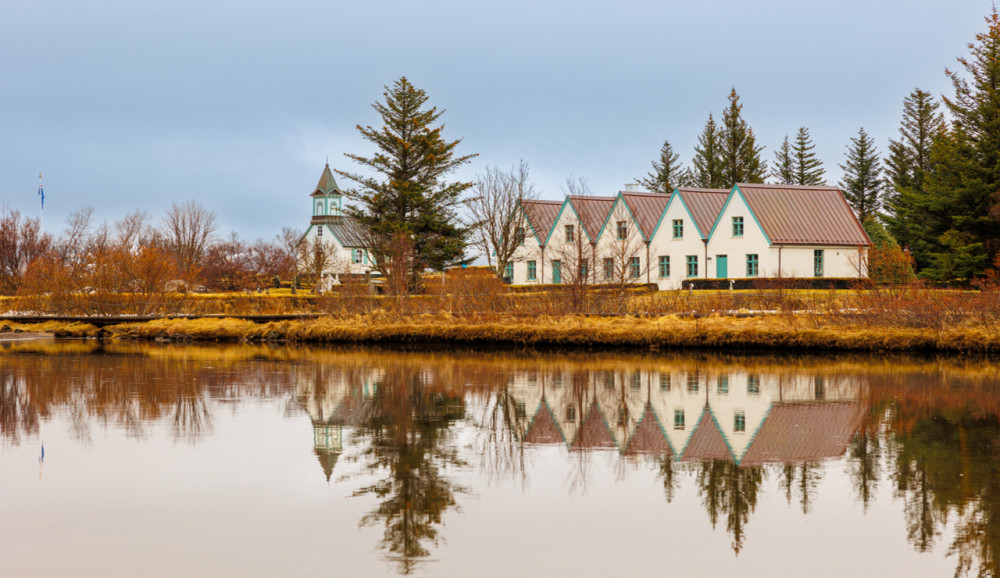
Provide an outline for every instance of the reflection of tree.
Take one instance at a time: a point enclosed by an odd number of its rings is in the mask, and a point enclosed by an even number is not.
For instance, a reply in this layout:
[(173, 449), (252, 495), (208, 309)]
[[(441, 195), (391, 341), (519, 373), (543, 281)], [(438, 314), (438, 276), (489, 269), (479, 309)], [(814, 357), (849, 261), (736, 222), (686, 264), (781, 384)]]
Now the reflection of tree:
[(855, 437), (849, 448), (848, 457), (848, 463), (849, 475), (854, 486), (855, 493), (866, 511), (873, 499), (880, 476), (880, 462), (882, 449), (878, 435), (865, 426)]
[(19, 444), (22, 432), (29, 435), (38, 431), (39, 419), (37, 409), (32, 403), (24, 388), (24, 382), (12, 371), (6, 369), (0, 373), (0, 438), (15, 445)]
[(454, 484), (442, 471), (449, 466), (464, 466), (451, 439), (449, 429), (453, 421), (464, 417), (464, 407), (461, 397), (433, 391), (423, 383), (422, 376), (414, 371), (388, 370), (377, 390), (370, 414), (361, 424), (356, 433), (365, 448), (360, 457), (368, 471), (387, 472), (387, 477), (357, 490), (354, 495), (372, 495), (380, 500), (379, 505), (360, 520), (362, 525), (384, 524), (384, 535), (381, 547), (389, 552), (389, 558), (398, 561), (400, 574), (411, 574), (420, 559), (429, 556), (428, 543), (437, 545), (439, 538), (437, 526), (442, 523), (442, 516), (449, 507), (456, 505), (455, 494), (467, 490)]
[(696, 476), (698, 491), (714, 528), (720, 516), (726, 516), (727, 530), (732, 537), (732, 546), (737, 555), (741, 549), (745, 538), (744, 527), (756, 506), (764, 471), (762, 467), (741, 467), (728, 460), (712, 460), (702, 462), (698, 465)]
[(793, 495), (797, 493), (803, 514), (808, 514), (818, 485), (823, 476), (823, 470), (821, 464), (813, 462), (803, 462), (798, 464), (790, 463), (781, 465), (781, 476), (779, 480), (779, 486), (784, 491), (787, 503), (791, 504)]
[(664, 494), (668, 503), (672, 502), (676, 494), (676, 491), (679, 485), (678, 472), (678, 464), (675, 456), (671, 453), (666, 453), (656, 457), (658, 466), (657, 473), (663, 482)]
[(530, 417), (520, 411), (517, 402), (507, 386), (496, 392), (487, 402), (482, 410), (482, 416), (479, 421), (480, 440), (478, 445), (481, 450), (481, 465), (488, 479), (495, 481), (505, 477), (520, 474), (523, 485), (527, 480), (524, 461), (524, 449), (522, 444)]

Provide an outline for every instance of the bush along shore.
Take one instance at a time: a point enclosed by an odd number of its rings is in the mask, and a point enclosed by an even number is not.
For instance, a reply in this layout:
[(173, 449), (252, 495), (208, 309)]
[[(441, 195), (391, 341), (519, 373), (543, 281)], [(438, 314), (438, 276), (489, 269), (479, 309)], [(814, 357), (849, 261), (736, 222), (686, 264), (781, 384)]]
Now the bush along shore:
[(704, 317), (671, 315), (655, 317), (632, 316), (594, 317), (568, 315), (519, 318), (458, 317), (443, 313), (403, 317), (386, 315), (324, 316), (318, 318), (261, 323), (229, 318), (162, 319), (138, 323), (126, 323), (99, 328), (85, 323), (6, 324), (17, 330), (54, 333), (57, 337), (94, 337), (172, 341), (290, 342), (425, 345), (444, 344), (467, 346), (525, 346), (571, 348), (632, 348), (662, 350), (675, 348), (882, 351), (1000, 352), (1000, 323), (980, 322), (917, 327), (889, 326), (867, 322), (864, 318), (790, 313), (751, 317), (709, 315)]

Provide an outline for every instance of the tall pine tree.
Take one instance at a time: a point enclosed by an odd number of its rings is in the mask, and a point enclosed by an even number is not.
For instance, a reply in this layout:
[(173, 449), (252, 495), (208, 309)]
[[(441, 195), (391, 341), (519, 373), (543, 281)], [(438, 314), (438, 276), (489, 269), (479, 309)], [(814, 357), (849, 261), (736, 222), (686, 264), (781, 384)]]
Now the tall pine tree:
[(847, 153), (845, 163), (840, 165), (845, 174), (839, 185), (846, 199), (862, 222), (868, 218), (877, 216), (882, 206), (884, 184), (880, 159), (873, 140), (861, 127), (856, 138), (852, 138)]
[(957, 59), (967, 76), (951, 71), (946, 72), (951, 80), (955, 95), (943, 99), (952, 117), (951, 130), (933, 142), (931, 152), (931, 170), (926, 176), (927, 207), (934, 214), (949, 214), (936, 239), (938, 247), (931, 250), (931, 264), (924, 274), (939, 279), (966, 278), (981, 274), (1000, 248), (1000, 18), (994, 5), (992, 14), (986, 18), (987, 31), (976, 35), (976, 42), (969, 45), (970, 57)]
[(795, 183), (794, 165), (792, 149), (787, 134), (782, 144), (775, 153), (775, 162), (771, 174), (777, 184), (790, 185)]
[(766, 162), (762, 161), (760, 155), (764, 147), (756, 145), (753, 131), (742, 117), (742, 104), (734, 87), (729, 96), (729, 106), (724, 110), (720, 136), (720, 155), (722, 162), (722, 179), (728, 187), (740, 182), (751, 183), (762, 183), (767, 171)]
[(812, 142), (808, 129), (802, 125), (798, 131), (792, 148), (794, 161), (794, 184), (801, 185), (816, 186), (825, 184), (824, 176), (825, 172), (821, 162), (812, 150), (816, 147)]
[(725, 176), (723, 172), (723, 162), (721, 156), (720, 130), (710, 112), (708, 120), (695, 148), (695, 153), (693, 161), (694, 169), (694, 178), (696, 186), (708, 188), (730, 188), (733, 183), (727, 185)]
[(669, 194), (680, 184), (678, 180), (683, 178), (684, 167), (678, 162), (679, 154), (674, 153), (669, 142), (665, 140), (661, 148), (659, 159), (652, 162), (653, 170), (643, 178), (639, 178), (638, 182), (651, 191), (664, 194)]
[(413, 290), (419, 280), (419, 271), (426, 267), (440, 270), (463, 259), (468, 230), (461, 226), (457, 213), (462, 193), (474, 184), (470, 182), (449, 182), (444, 178), (476, 155), (455, 156), (455, 149), (461, 140), (447, 141), (442, 136), (443, 125), (433, 126), (443, 113), (434, 107), (426, 108), (427, 94), (402, 77), (384, 91), (384, 103), (376, 102), (372, 106), (381, 118), (382, 128), (358, 127), (362, 137), (378, 147), (372, 157), (349, 154), (345, 155), (377, 176), (337, 171), (341, 175), (355, 182), (359, 187), (345, 192), (356, 204), (345, 211), (358, 221), (366, 233), (366, 242), (379, 271), (397, 283), (404, 274), (407, 278), (404, 285)]

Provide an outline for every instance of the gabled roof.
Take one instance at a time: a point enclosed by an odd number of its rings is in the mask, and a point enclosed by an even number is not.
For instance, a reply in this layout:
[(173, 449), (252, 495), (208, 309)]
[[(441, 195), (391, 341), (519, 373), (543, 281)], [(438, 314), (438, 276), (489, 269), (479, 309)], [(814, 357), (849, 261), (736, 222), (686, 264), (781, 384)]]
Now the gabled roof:
[(608, 217), (617, 197), (573, 196), (567, 196), (567, 203), (574, 209), (584, 231), (592, 242), (596, 242), (597, 237)]
[(668, 455), (673, 453), (670, 444), (654, 411), (651, 404), (647, 403), (645, 410), (636, 428), (626, 446), (624, 454), (647, 454)]
[(544, 444), (565, 443), (565, 437), (554, 416), (548, 404), (547, 400), (543, 397), (539, 407), (528, 426), (523, 440), (527, 443)]
[(638, 225), (645, 240), (650, 240), (659, 221), (671, 198), (671, 194), (623, 191), (618, 196), (624, 201)]
[(340, 195), (341, 192), (335, 180), (328, 163), (327, 162), (316, 188), (310, 196), (314, 196), (334, 194)]
[(339, 215), (329, 215), (325, 216), (317, 216), (312, 218), (310, 229), (306, 231), (307, 235), (313, 226), (324, 226), (332, 232), (334, 236), (344, 247), (361, 248), (366, 247), (364, 231), (363, 227), (351, 217)]
[(733, 460), (733, 455), (718, 426), (707, 404), (696, 427), (684, 449), (682, 459), (686, 461)]
[(674, 191), (682, 198), (694, 221), (697, 229), (702, 239), (707, 239), (730, 194), (730, 190), (683, 187), (679, 187)]
[(820, 403), (790, 404), (784, 403), (773, 406), (742, 461), (741, 465), (759, 465), (767, 463), (791, 463), (814, 462), (843, 455), (860, 425), (863, 416), (861, 405), (857, 403)]
[(617, 444), (611, 431), (603, 417), (596, 401), (595, 400), (579, 428), (570, 448), (574, 450), (591, 449), (602, 449), (615, 448)]
[(741, 194), (757, 221), (772, 244), (835, 245), (868, 246), (872, 244), (870, 240), (839, 189), (835, 187), (826, 187), (738, 183), (732, 192)]
[(540, 244), (544, 245), (564, 203), (560, 201), (538, 200), (522, 200), (521, 206), (527, 220)]

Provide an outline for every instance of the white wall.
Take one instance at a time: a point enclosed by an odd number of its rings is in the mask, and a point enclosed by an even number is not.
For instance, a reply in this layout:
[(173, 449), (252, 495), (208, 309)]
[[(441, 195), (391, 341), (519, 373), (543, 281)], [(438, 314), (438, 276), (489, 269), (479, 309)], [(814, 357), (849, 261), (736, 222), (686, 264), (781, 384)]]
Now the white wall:
[[(651, 281), (657, 283), (660, 290), (681, 289), (685, 280), (705, 278), (706, 271), (705, 252), (705, 245), (700, 236), (694, 221), (691, 217), (680, 198), (675, 196), (671, 201), (654, 234), (650, 244), (650, 253)], [(670, 257), (670, 276), (666, 278), (659, 277), (659, 258), (662, 254)], [(698, 273), (696, 277), (687, 277), (687, 258), (690, 254), (698, 257)], [(673, 222), (676, 218), (683, 221), (683, 238), (673, 239)]]

